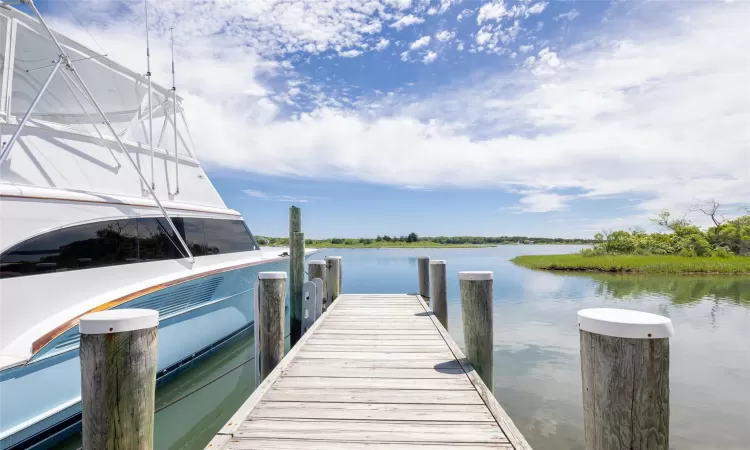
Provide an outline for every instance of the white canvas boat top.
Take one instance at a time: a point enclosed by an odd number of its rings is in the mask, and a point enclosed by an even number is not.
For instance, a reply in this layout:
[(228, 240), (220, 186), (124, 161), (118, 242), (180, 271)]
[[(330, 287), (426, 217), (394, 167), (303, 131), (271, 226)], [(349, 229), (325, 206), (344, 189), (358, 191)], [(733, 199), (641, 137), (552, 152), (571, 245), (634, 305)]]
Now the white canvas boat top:
[[(104, 121), (75, 74), (64, 64), (54, 67), (61, 54), (42, 24), (36, 19), (7, 6), (0, 6), (0, 142), (4, 143), (0, 157), (0, 254), (27, 240), (73, 226), (110, 220), (162, 217), (160, 205), (169, 216), (242, 220), (240, 213), (227, 207), (199, 164), (179, 96), (174, 103), (171, 89), (152, 84), (153, 152), (148, 137), (148, 83), (145, 76), (124, 67), (58, 33), (53, 33), (113, 129), (101, 125)], [(0, 279), (0, 369), (25, 362), (33, 355), (32, 344), (45, 334), (91, 308), (148, 286), (225, 268), (278, 258), (285, 248), (200, 256), (192, 263), (184, 258)], [(30, 114), (20, 133), (16, 132), (29, 110)], [(12, 147), (6, 145), (16, 133), (19, 138)], [(41, 90), (37, 105), (30, 108)]]

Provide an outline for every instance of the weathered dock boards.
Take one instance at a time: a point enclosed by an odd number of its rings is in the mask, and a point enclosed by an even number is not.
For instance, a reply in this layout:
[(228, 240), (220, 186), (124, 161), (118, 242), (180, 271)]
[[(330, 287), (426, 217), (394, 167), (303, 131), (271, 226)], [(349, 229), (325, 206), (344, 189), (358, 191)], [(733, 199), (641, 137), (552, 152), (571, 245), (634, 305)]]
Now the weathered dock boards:
[(376, 448), (416, 450), (459, 448), (463, 450), (482, 449), (527, 450), (531, 448), (475, 372), (451, 337), (418, 295), (364, 295), (347, 294), (339, 297), (213, 439), (206, 449), (369, 449)]

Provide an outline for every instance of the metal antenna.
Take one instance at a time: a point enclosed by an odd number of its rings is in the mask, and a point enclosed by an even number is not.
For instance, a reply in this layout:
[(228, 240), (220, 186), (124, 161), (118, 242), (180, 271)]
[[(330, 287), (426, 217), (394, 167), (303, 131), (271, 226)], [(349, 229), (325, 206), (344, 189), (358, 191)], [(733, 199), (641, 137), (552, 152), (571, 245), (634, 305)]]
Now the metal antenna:
[(177, 106), (176, 93), (175, 70), (174, 47), (174, 43), (173, 28), (170, 28), (171, 44), (171, 62), (172, 78), (173, 114), (173, 122), (174, 148), (176, 168), (176, 186), (175, 195), (179, 194), (179, 166), (178, 145), (177, 122)]
[[(130, 154), (122, 140), (113, 127), (107, 116), (101, 108), (83, 79), (75, 68), (73, 63), (56, 37), (34, 4), (33, 0), (21, 0), (21, 2), (29, 7), (33, 12), (40, 24), (57, 48), (59, 52), (59, 61), (64, 62), (66, 70), (70, 72), (74, 81), (76, 81), (85, 94), (87, 99), (93, 104), (102, 120), (127, 158), (140, 179), (148, 188), (150, 194), (166, 220), (172, 231), (184, 250), (186, 256), (191, 263), (195, 263), (195, 258), (169, 215), (156, 195), (153, 189), (149, 186), (145, 177), (141, 172), (136, 162)], [(5, 151), (2, 157), (6, 157), (8, 153), (8, 146), (6, 146)], [(44, 87), (40, 90), (45, 91)]]
[(148, 107), (149, 129), (149, 141), (151, 157), (151, 189), (155, 189), (154, 174), (154, 156), (153, 133), (153, 121), (152, 98), (152, 82), (151, 77), (150, 54), (149, 27), (148, 24), (148, 0), (144, 0), (146, 29), (146, 43), (147, 71), (146, 76), (148, 79)]

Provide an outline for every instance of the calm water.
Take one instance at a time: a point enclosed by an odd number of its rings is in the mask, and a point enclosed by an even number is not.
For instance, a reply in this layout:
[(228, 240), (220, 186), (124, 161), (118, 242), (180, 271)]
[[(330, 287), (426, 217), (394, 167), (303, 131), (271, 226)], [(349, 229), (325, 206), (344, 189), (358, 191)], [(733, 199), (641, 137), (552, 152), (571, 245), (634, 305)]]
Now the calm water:
[[(448, 260), (449, 331), (461, 346), (463, 342), (460, 315), (457, 272), (463, 270), (493, 270), (495, 274), (495, 395), (534, 448), (561, 450), (583, 449), (580, 369), (576, 312), (582, 308), (607, 306), (641, 310), (670, 316), (677, 332), (671, 343), (671, 447), (676, 450), (747, 449), (750, 435), (750, 277), (566, 275), (532, 271), (515, 266), (507, 260), (519, 254), (567, 253), (577, 251), (578, 246), (506, 246), (480, 249), (388, 249), (374, 250), (344, 249), (322, 250), (319, 255), (343, 255), (343, 292), (404, 293), (417, 291), (416, 256)], [(252, 361), (252, 335), (241, 339), (157, 390), (156, 449), (202, 449), (215, 432), (250, 394), (254, 384)], [(63, 448), (78, 448), (75, 438)]]

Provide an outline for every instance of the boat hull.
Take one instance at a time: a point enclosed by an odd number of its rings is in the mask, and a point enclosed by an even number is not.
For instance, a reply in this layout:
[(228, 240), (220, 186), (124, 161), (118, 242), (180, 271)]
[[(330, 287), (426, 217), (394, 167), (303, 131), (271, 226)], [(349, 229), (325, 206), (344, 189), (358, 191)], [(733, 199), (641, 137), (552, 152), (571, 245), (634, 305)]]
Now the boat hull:
[[(274, 260), (218, 273), (213, 273), (146, 294), (119, 305), (115, 308), (151, 308), (160, 312), (158, 339), (158, 376), (163, 377), (179, 370), (181, 365), (205, 353), (218, 343), (250, 326), (254, 322), (253, 285), (259, 271), (288, 271), (288, 260)], [(44, 439), (80, 416), (80, 364), (78, 348), (79, 328), (75, 326), (57, 337), (36, 354), (28, 364), (0, 371), (0, 449), (21, 448)]]

